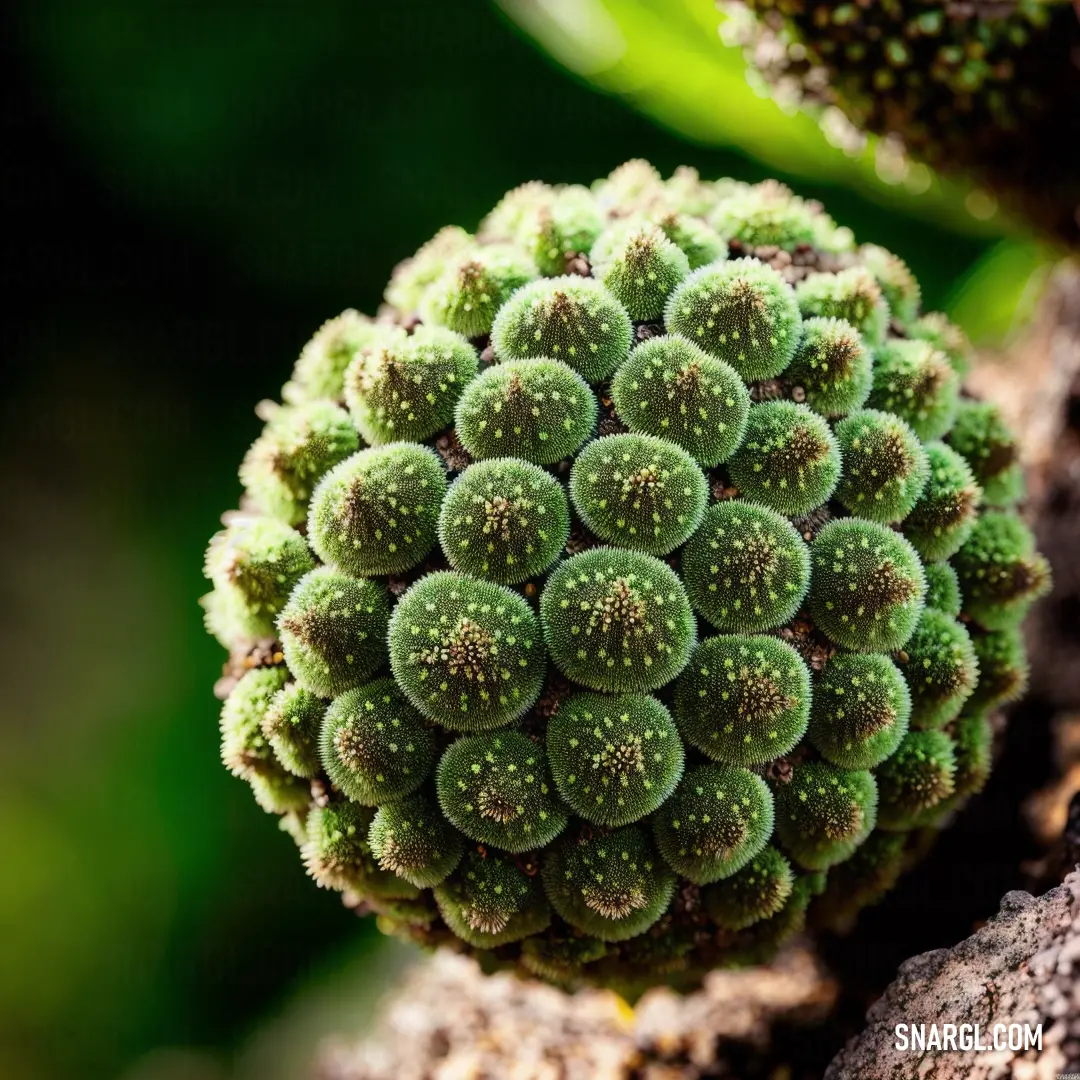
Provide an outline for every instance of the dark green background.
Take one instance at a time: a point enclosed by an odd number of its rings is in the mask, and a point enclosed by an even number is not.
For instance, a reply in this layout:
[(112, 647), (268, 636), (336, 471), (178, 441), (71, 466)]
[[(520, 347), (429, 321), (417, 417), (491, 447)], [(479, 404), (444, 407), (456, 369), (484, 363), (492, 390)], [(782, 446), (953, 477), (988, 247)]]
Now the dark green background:
[[(587, 182), (631, 156), (647, 156), (665, 171), (685, 161), (710, 174), (760, 179), (762, 167), (736, 153), (688, 145), (567, 76), (538, 54), (482, 0), (155, 2), (151, 0), (22, 0), (3, 27), (2, 189), (5, 382), (0, 430), (1, 577), (6, 675), (0, 735), (0, 1057), (5, 1075), (27, 1080), (112, 1077), (155, 1046), (216, 1048), (225, 1060), (266, 1009), (374, 933), (305, 879), (292, 846), (218, 765), (213, 684), (223, 656), (200, 627), (201, 556), (219, 514), (237, 500), (236, 463), (257, 431), (253, 403), (278, 391), (300, 346), (322, 320), (349, 305), (372, 311), (393, 265), (447, 221), (472, 227), (505, 189), (530, 178)], [(861, 238), (891, 245), (919, 272), (931, 307), (982, 249), (976, 242), (880, 211), (851, 192), (809, 189)]]

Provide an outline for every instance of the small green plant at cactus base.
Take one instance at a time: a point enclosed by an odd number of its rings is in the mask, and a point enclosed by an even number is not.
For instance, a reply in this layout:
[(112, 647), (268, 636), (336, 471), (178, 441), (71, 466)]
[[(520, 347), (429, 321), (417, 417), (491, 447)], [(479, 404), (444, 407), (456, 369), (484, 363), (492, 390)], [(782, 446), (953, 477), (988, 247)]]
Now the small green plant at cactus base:
[(449, 227), (396, 269), (377, 319), (349, 311), (325, 324), (307, 346), (239, 473), (245, 494), (208, 547), (206, 627), (229, 651), (221, 719), (222, 760), (296, 841), (307, 873), (388, 932), (568, 985), (607, 984), (633, 993), (657, 981), (693, 986), (712, 967), (762, 961), (812, 913), (876, 900), (912, 851), (984, 784), (990, 765), (990, 711), (1022, 694), (1027, 668), (1019, 625), (1050, 575), (1017, 511), (1015, 444), (994, 407), (960, 397), (959, 368), (919, 327), (956, 339), (944, 315), (920, 313), (918, 285), (899, 258), (859, 245), (819, 208), (779, 186), (706, 181), (685, 168), (669, 181), (638, 160), (589, 188), (528, 184), (509, 193), (472, 234)]

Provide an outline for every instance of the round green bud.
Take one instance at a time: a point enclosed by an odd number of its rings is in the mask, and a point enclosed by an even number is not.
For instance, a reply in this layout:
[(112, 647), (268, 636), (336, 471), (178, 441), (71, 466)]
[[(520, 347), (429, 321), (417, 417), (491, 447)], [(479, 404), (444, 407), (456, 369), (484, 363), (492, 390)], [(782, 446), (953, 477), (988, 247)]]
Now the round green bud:
[(772, 378), (785, 370), (791, 361), (799, 340), (801, 322), (794, 292), (777, 271), (755, 259), (743, 258), (702, 267), (689, 275), (672, 294), (666, 310), (667, 329), (692, 341), (709, 354), (729, 363), (746, 383)]
[(940, 312), (929, 312), (912, 321), (906, 328), (909, 337), (929, 342), (932, 346), (945, 354), (954, 368), (961, 376), (967, 373), (972, 365), (974, 352), (972, 345), (964, 331)]
[(653, 697), (639, 694), (608, 696), (578, 692), (565, 701), (548, 722), (546, 745), (554, 782), (561, 796), (576, 814), (597, 825), (615, 827), (629, 824), (653, 812), (668, 798), (682, 775), (685, 755), (674, 723), (665, 706)]
[(923, 607), (926, 588), (925, 574), (915, 550), (906, 539), (881, 524), (852, 518), (828, 522), (811, 544), (812, 573), (808, 607), (818, 628), (837, 644), (859, 652), (886, 652), (901, 648), (911, 635)]
[(540, 617), (552, 661), (568, 678), (590, 688), (609, 692), (653, 690), (671, 681), (685, 666), (695, 641), (696, 628), (692, 610), (681, 582), (672, 570), (658, 559), (640, 553), (607, 548), (595, 548), (571, 557), (553, 572), (540, 597)]
[(497, 312), (515, 290), (537, 277), (536, 267), (524, 253), (509, 244), (493, 244), (464, 253), (449, 264), (441, 277), (428, 289), (421, 306), (421, 314), (426, 323), (445, 327), (467, 338), (476, 338), (490, 333)]
[(671, 212), (663, 215), (658, 219), (658, 224), (668, 239), (683, 252), (687, 259), (689, 270), (693, 271), (709, 264), (726, 259), (728, 255), (728, 246), (718, 232), (698, 217), (685, 213)]
[(836, 866), (830, 871), (826, 890), (818, 909), (819, 923), (831, 929), (846, 930), (860, 910), (877, 902), (894, 887), (910, 858), (908, 850), (908, 834), (887, 832), (876, 829), (848, 860)]
[(298, 405), (278, 408), (267, 423), (263, 432), (246, 454), (239, 471), (240, 480), (251, 503), (258, 511), (292, 525), (300, 524), (306, 519), (308, 502), (315, 484), (326, 471), (356, 451), (360, 444), (356, 430), (345, 411), (329, 401), (311, 401)]
[(320, 768), (319, 737), (326, 706), (322, 699), (300, 686), (290, 683), (277, 692), (269, 704), (262, 722), (263, 733), (272, 748), (277, 759), (287, 771), (298, 777), (310, 779), (318, 774)]
[(685, 450), (659, 437), (629, 433), (606, 436), (587, 445), (578, 455), (571, 470), (569, 489), (574, 506), (584, 525), (605, 543), (664, 556), (685, 542), (700, 524), (708, 499), (708, 486), (703, 472)]
[(874, 776), (866, 770), (848, 770), (826, 762), (806, 762), (795, 766), (790, 781), (775, 786), (777, 838), (797, 864), (809, 870), (824, 870), (847, 859), (873, 830), (877, 818), (878, 792)]
[(883, 523), (900, 522), (910, 513), (926, 485), (930, 468), (927, 454), (913, 430), (897, 416), (873, 409), (861, 409), (836, 425), (835, 433), (841, 449), (843, 473), (836, 490), (836, 499), (855, 515)]
[(902, 831), (917, 827), (929, 820), (931, 812), (953, 794), (955, 787), (956, 755), (953, 740), (943, 732), (934, 730), (911, 730), (905, 737), (895, 754), (880, 766), (876, 773), (880, 792), (878, 823), (881, 828), (890, 831)]
[(364, 682), (385, 662), (389, 602), (384, 583), (357, 579), (325, 567), (311, 571), (298, 583), (278, 620), (278, 627), (286, 662), (298, 684), (320, 697), (334, 697)]
[(696, 884), (703, 885), (731, 876), (764, 848), (773, 830), (773, 796), (762, 778), (745, 769), (722, 764), (708, 764), (687, 773), (653, 819), (655, 842), (665, 861), (678, 873)]
[(419, 313), (429, 289), (442, 277), (454, 262), (474, 251), (477, 243), (468, 232), (457, 226), (448, 226), (441, 229), (410, 258), (403, 261), (394, 269), (392, 277), (385, 291), (386, 302), (405, 316), (411, 316)]
[(414, 333), (359, 352), (345, 374), (345, 398), (352, 418), (366, 441), (373, 446), (397, 442), (421, 442), (452, 423), (457, 402), (464, 388), (478, 372), (478, 359), (475, 350), (460, 334), (438, 326), (419, 326)]
[(623, 941), (641, 934), (662, 916), (671, 902), (676, 882), (675, 876), (658, 856), (646, 832), (633, 824), (608, 833), (569, 833), (545, 853), (542, 871), (544, 888), (553, 908), (564, 920), (585, 933), (605, 941)]
[(819, 226), (816, 218), (823, 215), (793, 193), (784, 185), (774, 181), (766, 182), (736, 191), (721, 199), (709, 218), (709, 223), (724, 239), (737, 241), (749, 247), (777, 246), (789, 252), (802, 245), (815, 245)]
[(810, 582), (810, 560), (808, 547), (792, 524), (773, 510), (740, 500), (731, 500), (710, 505), (699, 528), (682, 549), (681, 566), (684, 583), (694, 609), (722, 633), (755, 633), (782, 625), (794, 616), (805, 598)]
[(960, 615), (962, 604), (959, 582), (955, 569), (946, 561), (925, 563), (924, 568), (927, 584), (925, 604), (926, 608), (940, 611), (949, 616), (956, 617)]
[(618, 166), (606, 178), (594, 182), (592, 190), (598, 204), (607, 214), (617, 217), (624, 217), (644, 205), (648, 205), (662, 198), (665, 192), (665, 185), (660, 173), (650, 162), (642, 159), (631, 159)]
[(507, 192), (481, 222), (478, 235), (483, 242), (506, 241), (522, 236), (527, 223), (542, 207), (550, 202), (554, 195), (554, 188), (542, 181), (528, 181)]
[(805, 405), (780, 400), (755, 405), (750, 410), (744, 442), (728, 461), (729, 476), (743, 497), (766, 506), (788, 517), (800, 517), (828, 501), (835, 490), (841, 474), (841, 456), (838, 442), (825, 420)]
[(959, 717), (953, 723), (950, 730), (955, 747), (956, 769), (954, 776), (954, 799), (959, 800), (969, 798), (982, 790), (989, 779), (992, 767), (993, 729), (988, 716), (984, 713)]
[(1049, 564), (1035, 549), (1033, 535), (1025, 523), (1013, 513), (991, 509), (980, 516), (971, 533), (952, 560), (960, 582), (965, 613), (986, 629), (994, 630), (1016, 625), (1026, 614), (1032, 603), (1049, 591), (1051, 580)]
[(338, 890), (352, 889), (365, 898), (396, 899), (415, 899), (419, 894), (415, 886), (394, 874), (379, 867), (368, 843), (369, 830), (375, 814), (374, 810), (346, 802), (313, 807), (307, 822), (307, 840), (302, 849), (302, 857), (308, 873), (320, 887)]
[(284, 606), (294, 585), (315, 565), (303, 536), (285, 524), (272, 518), (240, 516), (212, 538), (205, 557), (205, 574), (215, 585), (215, 600), (206, 600), (208, 628), (228, 647), (247, 638), (273, 636), (275, 619)]
[(632, 336), (631, 318), (617, 300), (596, 280), (573, 276), (533, 282), (518, 290), (499, 311), (492, 330), (492, 344), (500, 361), (548, 358), (562, 361), (589, 382), (597, 382), (610, 376), (629, 353)]
[(514, 853), (546, 847), (566, 826), (568, 817), (555, 792), (547, 759), (543, 748), (521, 732), (507, 731), (461, 737), (448, 747), (439, 763), (437, 774), (438, 798), (445, 816), (470, 839)]
[(461, 860), (464, 848), (463, 838), (442, 815), (440, 808), (422, 794), (412, 794), (398, 801), (380, 806), (371, 823), (368, 839), (370, 847), (380, 869), (393, 873), (419, 888), (425, 888), (438, 885), (455, 869)]
[(794, 877), (788, 860), (775, 848), (766, 846), (739, 870), (730, 876), (711, 885), (702, 892), (702, 903), (708, 913), (722, 929), (733, 931), (741, 930), (772, 916), (781, 910), (792, 892)]
[(909, 688), (896, 664), (884, 654), (837, 654), (814, 679), (809, 736), (810, 741), (829, 762), (843, 769), (871, 769), (893, 754), (908, 730), (912, 704)]
[(972, 693), (979, 678), (979, 669), (971, 638), (966, 629), (953, 618), (939, 611), (927, 608), (923, 612), (901, 655), (902, 669), (911, 692), (912, 706), (911, 723), (913, 727), (929, 729), (941, 728), (955, 717)]
[(520, 961), (525, 970), (538, 978), (560, 986), (571, 987), (587, 966), (603, 959), (608, 951), (605, 943), (596, 939), (571, 933), (565, 936), (531, 938), (523, 942)]
[(976, 481), (982, 487), (985, 504), (992, 506), (1009, 506), (1023, 495), (1024, 482), (1017, 441), (997, 406), (990, 403), (965, 400), (960, 403), (948, 440), (950, 446), (966, 460), (971, 467)]
[(858, 252), (860, 261), (876, 278), (888, 304), (892, 317), (905, 326), (917, 318), (921, 302), (921, 290), (917, 280), (907, 265), (900, 257), (877, 245), (863, 245)]
[(595, 397), (583, 378), (565, 364), (554, 360), (534, 359), (501, 363), (488, 368), (467, 387), (459, 402), (456, 421), (458, 435), (469, 454), (478, 459), (514, 456), (539, 465), (552, 464), (574, 453), (591, 434), (595, 426), (598, 406)]
[(283, 387), (282, 396), (287, 403), (296, 404), (323, 399), (340, 400), (343, 393), (344, 373), (358, 350), (381, 338), (388, 333), (397, 333), (396, 328), (375, 322), (351, 308), (324, 323), (303, 349), (294, 367), (290, 381)]
[(401, 597), (390, 621), (389, 642), (391, 668), (399, 686), (421, 713), (450, 730), (476, 732), (502, 726), (521, 716), (537, 699), (546, 671), (544, 647), (536, 616), (526, 600), (502, 586), (445, 570), (422, 577)]
[(912, 511), (905, 520), (904, 533), (924, 560), (944, 560), (953, 555), (967, 539), (974, 527), (982, 493), (967, 462), (953, 449), (938, 441), (924, 447), (930, 465), (928, 480)]
[(609, 227), (598, 239), (590, 256), (594, 273), (634, 320), (655, 320), (662, 317), (667, 300), (675, 288), (691, 271), (686, 254), (670, 240), (659, 226), (642, 222), (619, 222)]
[(472, 464), (455, 480), (443, 502), (439, 522), (440, 544), (451, 566), (464, 573), (509, 585), (533, 578), (547, 570), (562, 552), (570, 533), (570, 513), (565, 491), (555, 478), (536, 465), (512, 458), (497, 458)]
[(743, 440), (750, 406), (749, 393), (736, 372), (728, 363), (710, 356), (692, 343), (677, 335), (651, 338), (636, 348), (616, 373), (611, 385), (611, 394), (618, 414), (631, 430), (662, 437), (680, 446), (704, 467), (711, 467), (727, 459)]
[(897, 339), (888, 339), (876, 352), (872, 388), (867, 404), (871, 407), (894, 413), (906, 420), (921, 439), (927, 441), (941, 438), (951, 427), (958, 408), (960, 383), (958, 375), (944, 354), (925, 341)]
[(319, 484), (312, 499), (307, 532), (312, 548), (322, 560), (356, 576), (400, 574), (421, 562), (436, 544), (439, 510), (447, 488), (445, 468), (435, 451), (409, 442), (362, 450), (332, 469)]
[(703, 179), (696, 168), (683, 165), (676, 168), (672, 174), (664, 183), (666, 203), (683, 213), (697, 217), (704, 217), (713, 207), (717, 200), (718, 189), (721, 182), (711, 182)]
[(220, 717), (221, 759), (226, 768), (235, 776), (248, 777), (259, 774), (270, 774), (280, 770), (271, 746), (263, 731), (264, 719), (274, 697), (288, 680), (288, 671), (282, 667), (264, 667), (250, 669), (239, 680), (223, 704)]
[(398, 799), (415, 791), (430, 773), (436, 757), (435, 742), (430, 728), (390, 678), (380, 678), (340, 694), (326, 711), (319, 738), (319, 750), (323, 766), (332, 783), (350, 799), (363, 805), (372, 806)]
[(872, 378), (872, 358), (857, 330), (845, 319), (813, 317), (803, 320), (803, 332), (792, 362), (785, 373), (785, 379), (793, 386), (803, 388), (806, 403), (816, 412), (829, 418), (842, 416), (860, 407), (869, 395)]
[(811, 698), (810, 675), (805, 663), (793, 647), (773, 637), (731, 635), (702, 640), (676, 687), (675, 716), (683, 737), (713, 760), (744, 766), (763, 764), (789, 752), (800, 740), (807, 729)]
[(493, 852), (470, 851), (466, 853), (456, 872), (434, 889), (434, 897), (444, 921), (458, 937), (477, 948), (490, 949), (542, 933), (551, 923), (550, 910), (539, 876), (526, 873), (516, 862)]
[(884, 341), (889, 325), (889, 308), (881, 288), (874, 276), (865, 267), (852, 267), (836, 273), (811, 273), (796, 285), (795, 292), (800, 311), (804, 318), (814, 316), (844, 320), (857, 331), (869, 346), (877, 347)]
[(1019, 699), (1027, 689), (1030, 667), (1022, 635), (1018, 627), (1013, 626), (1002, 629), (973, 634), (973, 644), (979, 668), (978, 684), (968, 703), (968, 709), (992, 709)]
[(257, 803), (264, 812), (279, 815), (295, 815), (307, 811), (311, 803), (311, 791), (309, 783), (287, 771), (275, 762), (273, 769), (263, 773), (254, 773), (246, 778)]
[(549, 197), (535, 202), (523, 216), (519, 236), (534, 259), (541, 273), (548, 277), (563, 275), (574, 258), (585, 255), (589, 252), (603, 228), (604, 220), (595, 198), (587, 188), (575, 185), (570, 185), (557, 189), (549, 189)]

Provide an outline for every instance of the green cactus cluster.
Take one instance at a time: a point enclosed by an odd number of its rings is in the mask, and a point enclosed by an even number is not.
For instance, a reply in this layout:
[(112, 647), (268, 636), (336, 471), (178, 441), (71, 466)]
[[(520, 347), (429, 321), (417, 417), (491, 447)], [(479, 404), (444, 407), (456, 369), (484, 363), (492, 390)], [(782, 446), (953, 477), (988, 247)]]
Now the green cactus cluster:
[(902, 262), (881, 248), (861, 247), (817, 207), (776, 184), (709, 183), (685, 168), (666, 180), (644, 162), (630, 162), (591, 188), (528, 184), (510, 193), (473, 234), (446, 228), (395, 271), (377, 319), (346, 311), (310, 341), (239, 473), (245, 494), (207, 550), (206, 626), (230, 652), (221, 719), (222, 761), (297, 841), (307, 873), (389, 931), (426, 945), (456, 947), (565, 986), (593, 982), (638, 987), (660, 978), (690, 985), (717, 964), (757, 962), (816, 911), (873, 902), (896, 878), (918, 831), (935, 828), (985, 783), (991, 763), (991, 711), (1022, 694), (1028, 672), (1019, 623), (1050, 578), (1015, 507), (1020, 494), (1016, 445), (994, 406), (960, 398), (960, 335), (942, 316), (920, 314), (918, 285)]

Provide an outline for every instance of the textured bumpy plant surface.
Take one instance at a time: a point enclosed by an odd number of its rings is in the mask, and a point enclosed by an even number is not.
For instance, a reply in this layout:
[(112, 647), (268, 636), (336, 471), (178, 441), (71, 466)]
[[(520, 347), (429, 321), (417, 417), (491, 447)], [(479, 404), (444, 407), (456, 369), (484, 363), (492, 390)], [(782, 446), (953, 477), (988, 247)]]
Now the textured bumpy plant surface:
[(1063, 132), (1075, 130), (1075, 118), (1080, 107), (1080, 5), (1074, 0), (828, 0), (717, 0), (728, 19), (722, 30), (727, 41), (742, 44), (753, 70), (781, 101), (818, 110), (829, 137), (856, 148), (868, 132), (887, 137), (940, 171), (969, 173), (999, 196), (1020, 206), (1038, 224), (1074, 245), (1080, 244), (1080, 148), (1075, 138), (1062, 139)]
[(448, 227), (395, 270), (376, 319), (345, 311), (310, 341), (240, 470), (245, 495), (207, 551), (206, 625), (232, 653), (222, 685), (222, 759), (296, 840), (309, 875), (397, 935), (478, 953), (492, 966), (516, 966), (555, 983), (686, 981), (719, 964), (755, 962), (804, 922), (809, 905), (849, 913), (883, 894), (908, 862), (918, 834), (939, 825), (987, 780), (992, 710), (1023, 692), (1027, 667), (1018, 625), (1050, 575), (1015, 507), (1022, 492), (1016, 446), (996, 409), (963, 396), (964, 337), (939, 314), (921, 314), (918, 284), (901, 260), (876, 246), (859, 246), (820, 209), (775, 183), (706, 182), (685, 168), (666, 180), (637, 160), (589, 188), (528, 184), (509, 193), (472, 234)]

